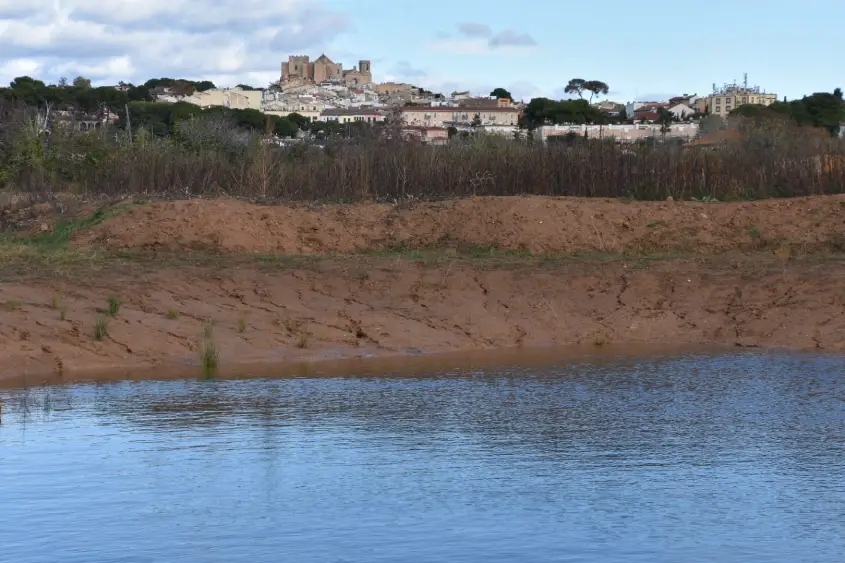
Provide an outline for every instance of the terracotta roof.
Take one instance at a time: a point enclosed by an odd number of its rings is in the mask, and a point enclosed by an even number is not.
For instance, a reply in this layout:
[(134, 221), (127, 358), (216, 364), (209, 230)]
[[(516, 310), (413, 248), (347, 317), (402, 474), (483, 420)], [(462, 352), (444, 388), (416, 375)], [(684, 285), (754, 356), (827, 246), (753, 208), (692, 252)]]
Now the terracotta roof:
[(707, 134), (684, 145), (688, 147), (705, 146), (712, 146), (734, 142), (738, 142), (742, 139), (742, 135), (737, 129), (721, 129), (711, 133)]
[(656, 112), (652, 111), (647, 111), (639, 112), (641, 111), (636, 111), (633, 119), (640, 119), (655, 120), (659, 119), (660, 115)]

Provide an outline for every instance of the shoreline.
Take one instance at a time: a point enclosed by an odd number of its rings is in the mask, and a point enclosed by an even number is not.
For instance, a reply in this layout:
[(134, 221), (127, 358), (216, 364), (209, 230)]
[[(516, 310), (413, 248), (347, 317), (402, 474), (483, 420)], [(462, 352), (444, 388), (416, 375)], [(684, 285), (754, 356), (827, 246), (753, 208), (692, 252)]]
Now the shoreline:
[[(63, 276), (31, 276), (0, 285), (0, 300), (6, 308), (0, 322), (0, 386), (12, 381), (73, 379), (104, 370), (119, 373), (162, 371), (200, 374), (198, 350), (206, 322), (214, 321), (214, 338), (224, 370), (362, 361), (361, 357), (414, 359), (456, 353), (496, 355), (504, 350), (578, 348), (602, 352), (616, 346), (664, 348), (697, 346), (845, 352), (844, 262), (838, 259), (798, 261), (785, 268), (776, 262), (748, 256), (744, 261), (707, 262), (678, 259), (644, 264), (635, 260), (549, 264), (515, 262), (487, 265), (459, 259), (433, 265), (416, 260), (377, 258), (359, 262), (327, 257), (307, 269), (298, 267), (269, 271), (248, 262), (229, 267), (124, 265)], [(108, 331), (100, 342), (93, 330), (99, 319), (107, 319)], [(121, 303), (114, 318), (104, 313), (112, 296)]]
[(387, 376), (401, 378), (449, 372), (463, 373), (483, 369), (517, 366), (524, 368), (616, 361), (623, 359), (639, 360), (688, 355), (708, 355), (734, 353), (740, 350), (750, 353), (756, 352), (803, 353), (807, 352), (785, 348), (741, 348), (725, 345), (675, 345), (653, 344), (628, 345), (623, 343), (598, 347), (591, 345), (572, 345), (520, 348), (474, 349), (454, 351), (411, 354), (403, 353), (389, 353), (381, 355), (317, 356), (295, 360), (285, 359), (275, 361), (257, 360), (223, 365), (215, 377), (206, 378), (198, 364), (166, 363), (156, 366), (139, 366), (119, 365), (86, 370), (21, 374), (0, 378), (0, 390), (11, 390), (37, 386), (148, 381), (163, 381), (208, 379), (222, 381), (245, 379), (283, 379)]
[(662, 202), (527, 196), (478, 198), (396, 205), (362, 203), (315, 206), (270, 206), (223, 199), (121, 204), (60, 218), (38, 215), (47, 208), (22, 209), (38, 224), (37, 232), (4, 234), (0, 242), (0, 379), (39, 374), (176, 368), (199, 360), (201, 347), (208, 341), (218, 353), (222, 366), (309, 362), (364, 356), (411, 356), (465, 351), (578, 346), (707, 345), (843, 352), (845, 348), (845, 237), (842, 226), (845, 195), (734, 203)]

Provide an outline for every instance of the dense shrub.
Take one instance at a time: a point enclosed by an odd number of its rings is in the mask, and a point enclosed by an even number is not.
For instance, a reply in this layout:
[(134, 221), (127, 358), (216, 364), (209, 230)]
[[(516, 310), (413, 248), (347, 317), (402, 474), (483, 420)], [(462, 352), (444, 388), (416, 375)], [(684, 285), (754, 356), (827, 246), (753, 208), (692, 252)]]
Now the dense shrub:
[(609, 141), (583, 140), (545, 145), (502, 138), (480, 137), (436, 147), (401, 141), (389, 127), (379, 133), (332, 141), (323, 146), (302, 144), (287, 148), (262, 143), (258, 133), (245, 133), (222, 117), (191, 117), (179, 123), (168, 138), (134, 133), (131, 140), (123, 129), (111, 128), (82, 133), (56, 127), (48, 134), (42, 132), (37, 114), (30, 110), (6, 111), (0, 126), (0, 188), (37, 195), (64, 191), (99, 196), (150, 194), (188, 196), (226, 194), (231, 196), (288, 200), (372, 200), (437, 199), (475, 195), (541, 194), (562, 196), (621, 197), (646, 200), (704, 198), (735, 200), (845, 192), (845, 151), (842, 141), (779, 122), (766, 125), (751, 121), (740, 128), (742, 140), (715, 150), (687, 149), (673, 143), (654, 143), (626, 149)]

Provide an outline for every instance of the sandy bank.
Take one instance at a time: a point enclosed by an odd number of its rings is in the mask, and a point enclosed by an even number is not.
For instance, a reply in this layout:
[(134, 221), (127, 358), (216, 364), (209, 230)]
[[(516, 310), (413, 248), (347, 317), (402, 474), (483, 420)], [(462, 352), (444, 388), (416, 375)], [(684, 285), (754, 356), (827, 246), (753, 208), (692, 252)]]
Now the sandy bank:
[[(533, 197), (487, 198), (409, 205), (262, 206), (227, 200), (162, 202), (127, 206), (84, 225), (48, 243), (5, 241), (1, 255), (9, 274), (0, 288), (0, 378), (48, 372), (196, 364), (203, 325), (212, 319), (223, 363), (289, 361), (578, 344), (707, 344), (845, 350), (845, 197), (834, 196), (744, 203), (634, 202)], [(103, 314), (111, 295), (122, 303), (114, 318)], [(94, 338), (94, 325), (100, 317), (109, 322), (103, 339)], [(51, 229), (37, 218), (40, 232)], [(200, 266), (196, 256), (212, 257)]]
[[(223, 365), (249, 361), (290, 361), (378, 354), (408, 354), (511, 347), (580, 344), (596, 346), (608, 343), (719, 344), (845, 351), (845, 263), (826, 261), (783, 266), (774, 262), (725, 261), (719, 269), (710, 264), (674, 261), (643, 266), (633, 262), (583, 263), (501, 269), (479, 268), (468, 262), (455, 262), (438, 266), (401, 260), (328, 259), (313, 268), (269, 272), (253, 266), (227, 269), (170, 268), (144, 271), (102, 272), (85, 280), (57, 279), (29, 279), (0, 286), (0, 378), (26, 374), (114, 367), (196, 364), (204, 320), (214, 319)], [(94, 325), (111, 294), (123, 302), (116, 317), (109, 320), (107, 335), (101, 342), (94, 339)]]
[(845, 252), (845, 195), (734, 203), (661, 202), (627, 202), (616, 200), (538, 197), (483, 197), (452, 201), (406, 205), (335, 205), (308, 207), (264, 206), (229, 200), (161, 202), (134, 207), (90, 229), (78, 233), (73, 244), (79, 247), (101, 246), (111, 249), (202, 249), (226, 252), (249, 252), (297, 254), (340, 253), (399, 247), (413, 249), (462, 245), (537, 253), (628, 253), (641, 254), (679, 252), (710, 256), (733, 250), (751, 251), (788, 245), (796, 254), (832, 249)]

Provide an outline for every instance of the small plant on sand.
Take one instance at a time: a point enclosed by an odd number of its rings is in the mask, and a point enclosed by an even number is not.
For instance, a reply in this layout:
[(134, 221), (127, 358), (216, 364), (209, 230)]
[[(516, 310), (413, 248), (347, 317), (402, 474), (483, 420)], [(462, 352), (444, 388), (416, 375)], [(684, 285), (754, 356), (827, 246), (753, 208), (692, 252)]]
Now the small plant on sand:
[(301, 349), (306, 349), (309, 345), (309, 334), (305, 329), (300, 330), (298, 339), (297, 343), (297, 347)]
[(213, 323), (207, 322), (204, 327), (204, 338), (199, 350), (200, 354), (200, 362), (203, 374), (207, 378), (213, 377), (219, 372), (219, 349), (214, 339)]
[(59, 310), (59, 317), (61, 321), (65, 321), (66, 319), (67, 313), (67, 309), (65, 306), (61, 306)]
[(100, 341), (104, 339), (107, 334), (108, 324), (108, 319), (102, 316), (97, 319), (95, 324), (94, 331), (94, 336), (95, 340)]
[(172, 309), (168, 309), (166, 315), (168, 320), (174, 320), (178, 318), (179, 316), (179, 312), (175, 309), (170, 308)]
[(8, 311), (17, 311), (22, 307), (23, 303), (18, 300), (9, 300), (4, 303), (4, 308)]
[(754, 239), (759, 239), (761, 235), (760, 229), (753, 225), (749, 225), (746, 227), (746, 231), (749, 236)]
[(108, 307), (107, 311), (108, 315), (112, 317), (116, 317), (120, 309), (121, 304), (119, 300), (114, 296), (107, 297)]
[(247, 327), (246, 319), (242, 316), (238, 318), (237, 325), (237, 329), (238, 333), (244, 333)]
[(56, 295), (54, 294), (51, 299), (51, 309), (54, 310), (58, 310), (60, 307), (60, 298)]

